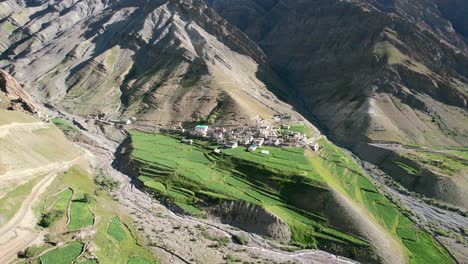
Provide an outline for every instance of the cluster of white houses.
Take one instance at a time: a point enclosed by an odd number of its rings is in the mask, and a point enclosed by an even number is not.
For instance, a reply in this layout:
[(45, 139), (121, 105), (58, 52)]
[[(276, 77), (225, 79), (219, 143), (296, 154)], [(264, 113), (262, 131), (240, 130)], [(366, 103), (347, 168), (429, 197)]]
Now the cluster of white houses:
[[(259, 147), (264, 145), (273, 146), (304, 147), (307, 143), (307, 137), (305, 134), (289, 130), (290, 126), (284, 126), (278, 127), (265, 125), (254, 127), (239, 127), (229, 130), (223, 127), (213, 127), (206, 125), (198, 125), (191, 129), (176, 128), (177, 131), (186, 133), (193, 137), (201, 137), (212, 141), (227, 148), (236, 148), (241, 145), (249, 146), (249, 151), (254, 151)], [(189, 139), (184, 139), (183, 142), (190, 144), (194, 142)], [(311, 146), (315, 150), (319, 147), (315, 144)]]

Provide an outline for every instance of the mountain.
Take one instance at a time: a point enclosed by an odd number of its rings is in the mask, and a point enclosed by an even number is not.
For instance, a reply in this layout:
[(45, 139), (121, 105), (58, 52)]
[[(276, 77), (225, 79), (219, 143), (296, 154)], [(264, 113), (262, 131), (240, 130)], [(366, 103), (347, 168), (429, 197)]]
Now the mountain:
[[(467, 5), (459, 1), (425, 0), (354, 0), (350, 1), (300, 0), (80, 0), (7, 0), (0, 3), (0, 67), (9, 91), (2, 88), (5, 108), (32, 109), (32, 97), (53, 119), (46, 118), (69, 137), (65, 149), (75, 154), (77, 145), (83, 148), (84, 166), (60, 174), (59, 184), (47, 190), (52, 198), (67, 188), (77, 192), (73, 199), (84, 212), (96, 213), (92, 226), (70, 230), (69, 220), (45, 231), (59, 237), (53, 241), (59, 247), (76, 239), (85, 254), (75, 258), (97, 259), (104, 263), (130, 263), (152, 259), (151, 255), (162, 262), (200, 263), (260, 260), (266, 262), (347, 262), (328, 253), (368, 263), (451, 263), (466, 261), (466, 219), (468, 180), (466, 150), (467, 135), (468, 51), (462, 11)], [(196, 123), (235, 128), (246, 126), (280, 126), (285, 123), (307, 136), (321, 147), (315, 152), (308, 148), (268, 148), (268, 154), (248, 153), (243, 147), (216, 155), (217, 146), (195, 139), (193, 145), (183, 145), (181, 136), (163, 132), (176, 126), (193, 127)], [(47, 220), (53, 212), (47, 201), (41, 200), (48, 209), (37, 217)], [(7, 97), (22, 86), (26, 87), (19, 98)], [(354, 152), (357, 156), (333, 144), (328, 138)], [(77, 233), (69, 238), (66, 230)]]
[(313, 116), (331, 133), (344, 143), (356, 146), (359, 142), (378, 141), (392, 141), (410, 144), (439, 145), (462, 145), (466, 143), (466, 131), (467, 83), (467, 44), (463, 38), (442, 15), (433, 1), (240, 1), (210, 1), (212, 6), (232, 23), (240, 28), (259, 44), (273, 68), (286, 83), (290, 84), (290, 88), (298, 93), (301, 100), (295, 103)]
[(1, 40), (5, 48), (2, 53), (3, 64), (36, 95), (61, 108), (80, 115), (93, 115), (104, 113), (115, 118), (135, 116), (140, 120), (167, 124), (169, 122), (190, 122), (215, 116), (223, 117), (223, 122), (236, 124), (253, 122), (256, 118), (267, 118), (278, 112), (290, 112), (288, 106), (278, 101), (254, 75), (264, 56), (261, 50), (241, 32), (221, 18), (201, 1), (114, 1), (110, 2), (82, 1), (67, 1), (52, 5), (40, 1), (33, 5), (27, 2), (6, 1), (2, 3), (2, 35), (8, 37)]
[[(361, 157), (378, 165), (410, 190), (451, 203), (466, 207), (467, 170), (457, 170), (457, 180), (424, 165), (435, 160), (447, 159), (443, 157), (428, 159), (404, 150), (408, 145), (439, 148), (466, 147), (468, 132), (467, 108), (468, 90), (468, 51), (463, 22), (457, 12), (466, 9), (467, 4), (462, 1), (407, 1), (401, 0), (379, 1), (247, 1), (240, 0), (225, 1), (209, 0), (210, 5), (229, 21), (244, 32), (262, 48), (268, 63), (287, 88), (277, 93), (279, 97), (295, 106), (305, 116), (316, 123), (339, 143), (349, 147)], [(409, 164), (424, 172), (414, 176), (399, 167), (399, 163)], [(394, 143), (402, 146), (395, 148)]]

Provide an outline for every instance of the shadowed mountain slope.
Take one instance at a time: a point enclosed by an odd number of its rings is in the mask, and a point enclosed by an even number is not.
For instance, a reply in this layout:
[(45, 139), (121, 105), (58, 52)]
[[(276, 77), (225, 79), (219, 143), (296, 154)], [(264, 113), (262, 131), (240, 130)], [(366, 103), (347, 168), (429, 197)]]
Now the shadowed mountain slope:
[[(468, 48), (464, 37), (463, 22), (450, 1), (419, 0), (415, 1), (396, 0), (382, 1), (301, 1), (295, 0), (275, 1), (251, 1), (239, 0), (225, 1), (209, 0), (210, 5), (232, 23), (243, 31), (263, 49), (269, 64), (283, 82), (287, 84), (287, 92), (279, 93), (308, 118), (314, 121), (338, 142), (352, 148), (360, 156), (382, 167), (408, 189), (455, 204), (466, 207), (468, 201), (464, 195), (467, 185), (466, 170), (459, 171), (457, 177), (448, 178), (435, 171), (426, 171), (416, 176), (408, 174), (394, 162), (410, 162), (404, 154), (382, 143), (377, 149), (372, 142), (439, 147), (466, 147), (468, 140), (468, 119), (467, 110), (468, 88)], [(419, 156), (415, 162), (421, 167), (427, 167)], [(467, 4), (457, 3), (461, 11)]]

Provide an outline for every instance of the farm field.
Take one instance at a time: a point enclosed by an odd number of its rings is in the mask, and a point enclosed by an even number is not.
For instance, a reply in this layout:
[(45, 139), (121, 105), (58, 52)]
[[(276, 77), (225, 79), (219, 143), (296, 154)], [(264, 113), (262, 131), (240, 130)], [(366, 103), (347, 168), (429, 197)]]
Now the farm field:
[[(70, 211), (70, 222), (68, 226), (62, 220), (53, 225), (43, 228), (49, 232), (49, 241), (56, 243), (64, 243), (64, 245), (52, 250), (40, 257), (43, 263), (79, 263), (90, 264), (99, 263), (126, 264), (133, 258), (144, 259), (151, 263), (158, 263), (149, 251), (137, 241), (139, 237), (129, 216), (120, 212), (119, 208), (105, 190), (100, 189), (99, 185), (95, 184), (88, 173), (83, 169), (77, 166), (73, 167), (57, 177), (45, 195), (42, 204), (37, 205), (36, 211), (39, 216), (52, 211)], [(78, 258), (79, 253), (91, 243), (96, 247), (92, 256), (85, 252)], [(38, 254), (31, 254), (26, 260), (33, 263), (39, 262)], [(47, 243), (31, 247), (30, 251), (34, 252), (50, 244)], [(79, 239), (73, 238), (79, 233), (75, 232), (82, 232)], [(89, 227), (93, 232), (86, 231)], [(73, 231), (70, 235), (69, 229)]]
[(126, 234), (124, 230), (121, 225), (119, 218), (115, 217), (114, 216), (111, 220), (111, 221), (107, 230), (107, 234), (119, 242), (124, 241), (126, 238)]
[(73, 126), (67, 121), (60, 118), (54, 117), (56, 118), (51, 119), (51, 122), (60, 129), (65, 132), (75, 132), (79, 130)]
[(326, 190), (331, 186), (365, 209), (369, 216), (396, 238), (406, 250), (411, 263), (452, 263), (451, 258), (429, 233), (417, 227), (403, 212), (404, 211), (379, 192), (357, 164), (340, 149), (323, 139), (318, 143), (323, 147), (319, 155), (305, 156), (302, 148), (287, 148), (261, 147), (271, 152), (267, 156), (259, 151), (249, 152), (243, 147), (232, 149), (222, 149), (222, 154), (215, 154), (213, 149), (220, 147), (205, 141), (194, 141), (193, 145), (182, 144), (179, 137), (172, 135), (154, 134), (132, 131), (132, 157), (139, 165), (140, 170), (139, 177), (140, 181), (158, 195), (169, 199), (189, 214), (203, 215), (203, 204), (207, 202), (216, 203), (226, 200), (240, 200), (261, 206), (286, 222), (290, 227), (292, 234), (292, 240), (306, 247), (320, 247), (320, 243), (326, 241), (346, 244), (356, 248), (366, 247), (367, 242), (359, 238), (342, 232), (327, 225), (327, 219), (313, 212), (306, 212), (290, 204), (292, 195), (304, 188), (309, 192), (315, 190)]
[(67, 215), (69, 204), (73, 194), (73, 189), (67, 188), (58, 194), (48, 199), (47, 202), (52, 201), (52, 204), (48, 206), (50, 209), (45, 209), (39, 221), (39, 225), (44, 227), (48, 227), (54, 224), (54, 222)]
[(93, 225), (94, 221), (94, 216), (92, 212), (90, 210), (89, 206), (86, 202), (79, 200), (74, 200), (71, 204), (71, 210), (69, 229), (70, 231), (74, 231), (85, 227)]
[(430, 234), (419, 228), (393, 203), (376, 189), (358, 165), (353, 160), (346, 156), (344, 152), (327, 141), (322, 139), (319, 143), (323, 149), (320, 155), (316, 155), (310, 158), (315, 168), (320, 170), (322, 176), (344, 194), (356, 203), (365, 207), (371, 216), (390, 232), (400, 240), (407, 250), (411, 263), (452, 263), (451, 259), (447, 253), (434, 239)]
[(84, 246), (81, 242), (75, 241), (72, 242), (60, 248), (55, 249), (47, 253), (41, 257), (40, 258), (42, 263), (45, 264), (69, 264), (71, 263), (80, 255), (83, 250)]
[(197, 215), (203, 215), (203, 202), (214, 202), (236, 200), (248, 202), (262, 207), (284, 220), (291, 227), (293, 240), (302, 245), (309, 248), (320, 247), (320, 241), (330, 241), (340, 243), (352, 247), (368, 247), (368, 242), (328, 226), (325, 218), (312, 212), (306, 212), (290, 204), (288, 200), (297, 188), (303, 188), (312, 191), (322, 191), (327, 189), (326, 184), (313, 168), (308, 160), (304, 155), (304, 150), (299, 148), (284, 148), (262, 147), (270, 152), (269, 156), (258, 152), (247, 152), (245, 146), (234, 149), (224, 149), (220, 156), (212, 151), (218, 146), (202, 141), (197, 141), (192, 145), (181, 144), (179, 137), (159, 134), (147, 134), (140, 132), (132, 131), (132, 157), (140, 166), (140, 179), (144, 185), (158, 194), (169, 199), (187, 213)]

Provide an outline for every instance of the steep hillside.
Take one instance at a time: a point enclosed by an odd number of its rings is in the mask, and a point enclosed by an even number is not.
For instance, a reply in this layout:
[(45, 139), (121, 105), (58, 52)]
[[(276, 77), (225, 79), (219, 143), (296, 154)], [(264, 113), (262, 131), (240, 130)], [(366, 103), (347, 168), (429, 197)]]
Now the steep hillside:
[(317, 118), (324, 127), (341, 141), (350, 145), (356, 145), (359, 141), (380, 140), (431, 145), (463, 145), (467, 139), (466, 115), (467, 99), (467, 76), (466, 67), (468, 60), (466, 44), (434, 7), (428, 7), (431, 1), (239, 1), (208, 1), (226, 18), (245, 32), (263, 48), (268, 60), (279, 75), (300, 97), (291, 97), (290, 101), (303, 108), (304, 112)]
[[(466, 151), (468, 136), (468, 48), (463, 35), (463, 19), (442, 0), (263, 0), (102, 0), (5, 0), (0, 3), (0, 67), (12, 74), (0, 79), (0, 107), (24, 110), (40, 115), (30, 96), (21, 91), (21, 85), (55, 117), (47, 124), (28, 116), (32, 124), (22, 125), (16, 115), (5, 111), (6, 130), (0, 130), (0, 137), (7, 136), (5, 161), (22, 163), (31, 178), (38, 163), (67, 162), (71, 153), (87, 160), (81, 164), (54, 172), (33, 213), (30, 202), (20, 211), (36, 217), (24, 219), (30, 230), (37, 219), (55, 248), (52, 252), (26, 257), (31, 261), (53, 262), (57, 254), (72, 255), (74, 259), (98, 259), (100, 263), (152, 263), (155, 256), (163, 262), (203, 263), (259, 260), (265, 262), (347, 262), (322, 251), (285, 252), (316, 248), (369, 263), (454, 263), (452, 253), (463, 262), (466, 258), (466, 217), (468, 181)], [(216, 146), (201, 141), (191, 146), (181, 144), (178, 136), (160, 134), (158, 128), (206, 123), (225, 127), (285, 122), (300, 123), (310, 129), (310, 142), (319, 142), (321, 150), (271, 148), (271, 156), (252, 154), (239, 147), (219, 157), (211, 152)], [(362, 168), (351, 155), (329, 142), (308, 120), (312, 120), (335, 141), (351, 149), (383, 170)], [(113, 164), (134, 178), (120, 174), (111, 165), (115, 153), (124, 157)], [(69, 142), (56, 127), (63, 131), (86, 151)], [(132, 226), (132, 220), (145, 235), (143, 240)], [(0, 163), (0, 173), (11, 168)], [(150, 253), (138, 241), (147, 242)], [(447, 237), (443, 245), (436, 237)], [(31, 154), (26, 146), (36, 145)], [(428, 196), (451, 204), (441, 204)], [(58, 140), (51, 141), (50, 130)], [(385, 171), (397, 181), (386, 178)], [(14, 257), (9, 249), (8, 260)], [(152, 133), (137, 132), (134, 128)]]
[[(224, 17), (242, 30), (264, 50), (267, 61), (282, 80), (288, 84), (288, 89), (277, 94), (298, 108), (308, 118), (316, 121), (324, 131), (340, 143), (352, 148), (359, 155), (380, 165), (388, 157), (393, 157), (384, 168), (386, 172), (392, 174), (408, 189), (461, 206), (466, 206), (467, 202), (463, 194), (467, 184), (466, 172), (448, 179), (436, 171), (421, 174), (419, 178), (409, 177), (403, 179), (396, 174), (397, 166), (393, 161), (398, 161), (403, 154), (380, 144), (382, 156), (374, 157), (375, 147), (367, 144), (371, 142), (396, 142), (401, 144), (442, 147), (453, 146), (466, 147), (468, 132), (467, 97), (468, 91), (468, 49), (464, 38), (452, 26), (448, 19), (456, 23), (459, 19), (456, 14), (437, 6), (431, 0), (407, 1), (400, 0), (384, 1), (223, 1), (209, 0), (210, 4)], [(450, 194), (454, 189), (455, 195)]]
[[(2, 109), (5, 105), (0, 106), (0, 263), (11, 263), (20, 261), (24, 263), (72, 263), (72, 261), (86, 261), (88, 263), (131, 263), (132, 259), (145, 263), (155, 263), (153, 255), (140, 245), (138, 236), (126, 211), (111, 198), (108, 193), (93, 180), (95, 176), (89, 164), (90, 155), (83, 149), (69, 141), (58, 127), (50, 122), (44, 122), (29, 112), (36, 109), (28, 94), (11, 77), (1, 71), (2, 78), (6, 77), (9, 83), (8, 88), (2, 87), (6, 99), (12, 99), (15, 111)], [(115, 244), (114, 239), (118, 240), (122, 244)]]
[(2, 38), (5, 48), (1, 53), (2, 65), (13, 72), (15, 77), (23, 81), (26, 87), (37, 96), (60, 108), (82, 116), (104, 114), (114, 119), (136, 117), (142, 122), (163, 124), (189, 122), (215, 115), (220, 118), (212, 121), (228, 124), (250, 123), (260, 118), (268, 118), (277, 113), (292, 113), (288, 106), (278, 101), (255, 76), (259, 66), (264, 60), (262, 51), (241, 32), (229, 24), (199, 0), (157, 1), (118, 1), (97, 3), (93, 1), (64, 1), (38, 3), (7, 1), (2, 2), (1, 20)]
[(27, 94), (14, 78), (4, 71), (0, 69), (0, 108), (4, 109), (15, 110), (19, 110), (27, 112), (32, 114), (36, 114), (40, 113), (40, 106), (34, 102), (32, 98)]
[(222, 149), (219, 155), (212, 150), (221, 146), (209, 142), (196, 140), (191, 146), (180, 142), (181, 135), (150, 134), (131, 130), (131, 140), (122, 149), (123, 158), (120, 168), (139, 180), (143, 188), (168, 204), (187, 214), (214, 218), (247, 231), (272, 238), (290, 246), (321, 249), (367, 263), (452, 263), (452, 259), (441, 246), (429, 233), (415, 223), (413, 217), (380, 192), (357, 164), (336, 147), (325, 140), (319, 140), (324, 149), (317, 154), (309, 149), (291, 148), (261, 147), (269, 151), (268, 155), (247, 151), (245, 147), (233, 149)]

